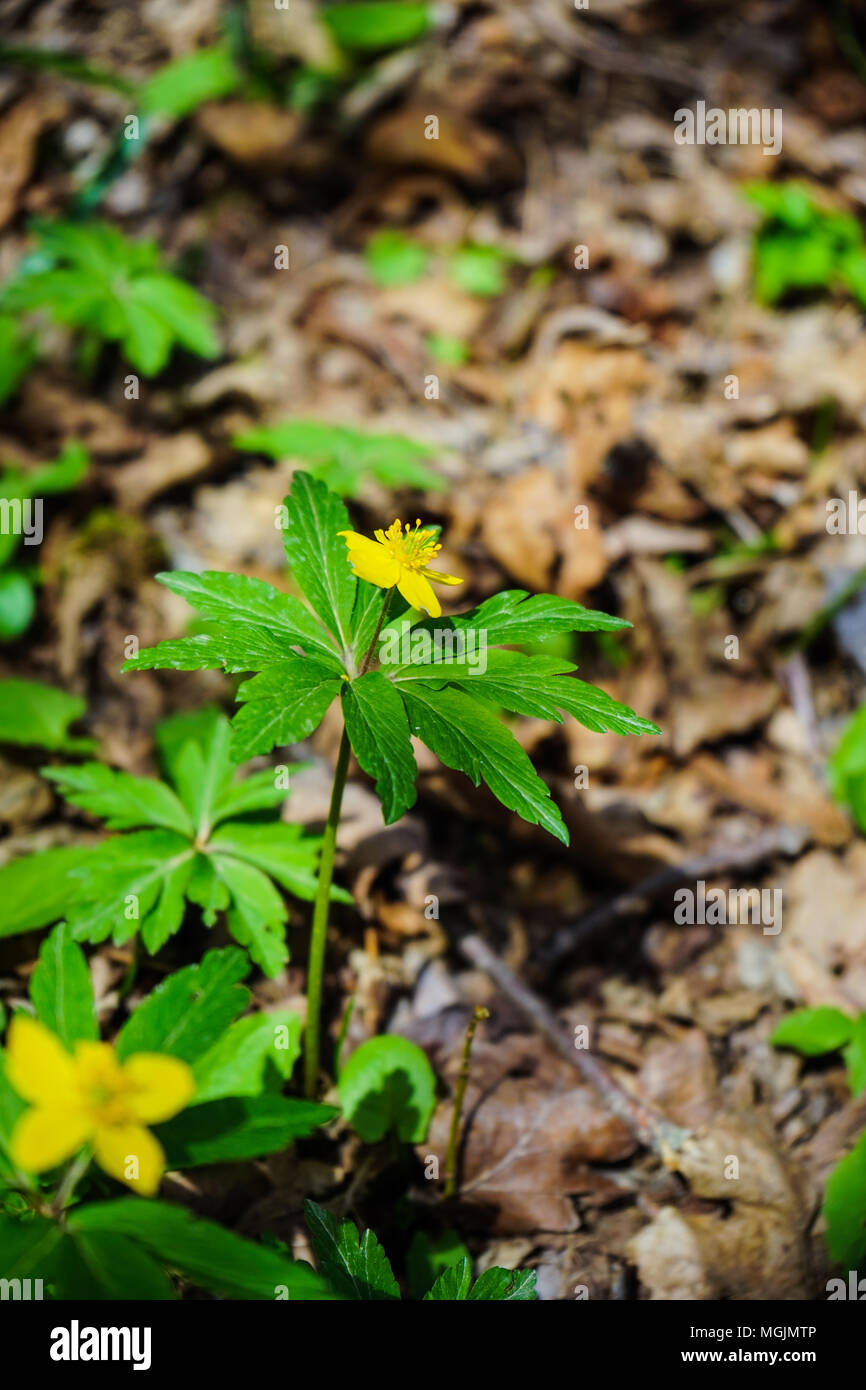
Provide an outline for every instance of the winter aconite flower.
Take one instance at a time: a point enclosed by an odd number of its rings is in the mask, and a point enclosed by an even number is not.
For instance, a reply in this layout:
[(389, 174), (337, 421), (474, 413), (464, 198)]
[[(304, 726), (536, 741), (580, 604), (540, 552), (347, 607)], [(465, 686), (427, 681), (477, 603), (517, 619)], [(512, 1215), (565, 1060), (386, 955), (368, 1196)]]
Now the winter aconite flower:
[(413, 530), (397, 518), (386, 531), (378, 529), (373, 540), (351, 530), (337, 533), (346, 539), (349, 563), (359, 577), (383, 589), (396, 588), (412, 608), (425, 610), (432, 618), (441, 616), (441, 606), (429, 581), (451, 585), (463, 583), (462, 579), (426, 568), (440, 549), (434, 530), (421, 529), (420, 519)]
[(145, 1196), (153, 1195), (158, 1189), (165, 1162), (164, 1150), (145, 1126), (167, 1120), (188, 1105), (195, 1088), (192, 1072), (185, 1062), (164, 1054), (138, 1053), (121, 1063), (109, 1043), (78, 1040), (71, 1056), (52, 1032), (35, 1019), (19, 1014), (11, 1022), (6, 1060), (6, 1076), (13, 1087), (32, 1107), (19, 1118), (11, 1137), (10, 1152), (14, 1162), (27, 1171), (38, 1172), (56, 1167), (91, 1142), (95, 1160), (108, 1174)]

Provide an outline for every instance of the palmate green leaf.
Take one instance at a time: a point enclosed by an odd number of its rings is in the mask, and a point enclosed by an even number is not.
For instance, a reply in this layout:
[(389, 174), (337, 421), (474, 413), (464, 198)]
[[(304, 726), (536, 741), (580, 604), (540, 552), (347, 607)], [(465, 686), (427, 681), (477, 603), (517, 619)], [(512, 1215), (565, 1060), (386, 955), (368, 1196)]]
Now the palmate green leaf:
[(227, 908), (230, 903), (230, 895), (228, 889), (216, 873), (210, 856), (199, 853), (194, 860), (190, 880), (187, 886), (187, 897), (189, 901), (201, 907), (204, 924), (213, 927), (217, 918), (217, 913)]
[(43, 1283), (42, 1295), (48, 1301), (87, 1300), (130, 1300), (141, 1301), (170, 1300), (176, 1296), (171, 1281), (154, 1258), (128, 1237), (109, 1230), (72, 1230), (42, 1218), (20, 1221), (0, 1217), (0, 1243), (3, 1248), (3, 1276), (7, 1279), (40, 1279)]
[(286, 520), (283, 536), (286, 553), (293, 575), (313, 609), (337, 641), (340, 651), (349, 651), (351, 639), (351, 622), (356, 590), (356, 579), (347, 559), (345, 543), (338, 533), (350, 528), (348, 513), (340, 499), (323, 484), (306, 473), (298, 472), (293, 476), (291, 489), (285, 500)]
[(166, 1052), (191, 1064), (207, 1054), (229, 1026), (247, 1007), (251, 998), (250, 992), (241, 982), (249, 972), (250, 964), (245, 952), (232, 947), (207, 952), (201, 962), (176, 971), (153, 990), (125, 1024), (116, 1041), (116, 1052), (122, 1060), (137, 1052)]
[(341, 1070), (338, 1081), (339, 1094), (345, 1116), (366, 1142), (375, 1143), (392, 1131), (405, 1142), (417, 1143), (424, 1141), (435, 1104), (435, 1076), (425, 1053), (413, 1042), (400, 1036), (382, 1035), (368, 1040), (353, 1052)]
[(151, 648), (142, 649), (137, 656), (127, 660), (122, 667), (123, 672), (133, 670), (170, 669), (182, 670), (223, 669), (228, 673), (256, 671), (268, 667), (285, 658), (285, 644), (261, 627), (225, 622), (186, 638), (164, 641)]
[[(200, 574), (182, 571), (172, 571), (155, 576), (169, 589), (183, 598), (207, 619), (265, 627), (271, 635), (284, 639), (287, 649), (298, 645), (333, 663), (334, 670), (341, 670), (334, 644), (322, 626), (300, 600), (258, 579), (219, 571), (206, 571)], [(341, 541), (343, 562), (353, 586), (354, 578), (345, 562), (345, 545)], [(307, 593), (304, 577), (298, 573), (298, 578)]]
[(522, 653), (495, 648), (485, 653), (486, 670), (479, 665), (477, 651), (474, 661), (416, 663), (405, 666), (382, 668), (401, 687), (412, 688), (412, 682), (422, 681), (435, 686), (447, 681), (472, 697), (523, 715), (562, 722), (562, 711), (568, 712), (593, 731), (623, 734), (657, 734), (658, 727), (595, 686), (570, 675), (576, 668), (572, 663), (547, 655), (528, 656)]
[(166, 771), (175, 785), (182, 802), (189, 813), (199, 843), (204, 843), (215, 820), (215, 808), (230, 786), (235, 773), (235, 765), (230, 753), (231, 729), (229, 722), (220, 710), (212, 709), (195, 713), (192, 722), (187, 715), (176, 716), (157, 727), (155, 734)]
[(376, 780), (376, 791), (381, 803), (385, 822), (390, 825), (415, 803), (417, 768), (412, 750), (405, 708), (398, 692), (380, 671), (370, 671), (342, 687), (342, 706), (346, 729), (354, 752), (361, 767)]
[(43, 942), (39, 955), (39, 961), (30, 981), (29, 993), (38, 1019), (58, 1037), (69, 1051), (77, 1040), (97, 1040), (98, 1031), (94, 1008), (94, 997), (87, 961), (79, 946), (73, 941), (68, 926), (61, 923)]
[(536, 1275), (534, 1270), (509, 1270), (495, 1266), (486, 1271), (472, 1284), (471, 1267), (468, 1258), (463, 1258), (459, 1263), (445, 1270), (424, 1297), (424, 1301), (530, 1301), (536, 1299), (535, 1287)]
[(154, 1127), (154, 1132), (165, 1152), (167, 1167), (181, 1170), (215, 1163), (251, 1160), (284, 1149), (296, 1139), (308, 1136), (339, 1113), (334, 1107), (275, 1095), (222, 1098), (194, 1105), (167, 1122)]
[(176, 831), (182, 835), (192, 835), (193, 824), (187, 811), (172, 790), (161, 781), (148, 777), (138, 777), (111, 769), (103, 764), (92, 762), (74, 767), (47, 767), (42, 769), (42, 775), (57, 785), (68, 802), (104, 819), (109, 829), (128, 829), (150, 825)]
[(185, 909), (186, 892), (193, 867), (194, 856), (188, 854), (175, 862), (165, 870), (154, 909), (148, 914), (141, 927), (141, 938), (146, 950), (152, 955), (157, 954), (168, 940), (182, 925)]
[(285, 941), (285, 924), (288, 914), (285, 904), (268, 877), (253, 865), (228, 855), (216, 852), (211, 856), (215, 872), (228, 888), (232, 900), (228, 912), (228, 923), (232, 936), (248, 949), (251, 957), (268, 976), (276, 976), (289, 957)]
[(482, 703), (455, 689), (428, 690), (421, 681), (401, 688), (409, 719), (410, 729), (450, 768), (467, 773), (477, 786), (482, 779), (500, 802), (531, 824), (538, 824), (568, 845), (568, 833), (547, 786), (536, 773), (528, 756), (514, 737)]
[(189, 840), (172, 831), (161, 829), (135, 831), (106, 841), (90, 852), (85, 862), (73, 869), (71, 876), (77, 883), (66, 914), (75, 940), (98, 942), (110, 937), (119, 945), (140, 930), (144, 932), (150, 912), (158, 911), (164, 888), (176, 867), (192, 859), (194, 852)]
[(93, 740), (69, 736), (69, 726), (81, 718), (86, 708), (86, 702), (82, 697), (71, 695), (64, 691), (38, 682), (14, 678), (0, 681), (0, 741), (23, 745), (38, 745), (48, 749), (66, 752), (89, 751), (94, 747)]
[(0, 868), (0, 938), (51, 924), (65, 915), (72, 894), (80, 886), (72, 871), (87, 865), (93, 851), (83, 847), (59, 847), (16, 860)]
[[(273, 768), (267, 768), (250, 775), (225, 789), (218, 799), (213, 809), (213, 824), (217, 826), (220, 822), (282, 805), (289, 797), (289, 788), (284, 785), (283, 775)], [(287, 765), (290, 775), (310, 766), (309, 762), (301, 762)]]
[(37, 1217), (26, 1222), (14, 1220), (5, 1216), (0, 1216), (0, 1247), (3, 1253), (3, 1277), (11, 1279), (42, 1279), (48, 1285), (56, 1283), (56, 1260), (58, 1248), (64, 1239), (63, 1230), (56, 1222)]
[(33, 226), (39, 242), (37, 254), (25, 259), (1, 296), (4, 307), (15, 312), (46, 308), (57, 321), (84, 330), (99, 339), (120, 342), (129, 361), (147, 376), (155, 375), (166, 365), (175, 342), (202, 356), (213, 357), (220, 351), (214, 330), (215, 308), (192, 288), (160, 267), (159, 249), (154, 242), (130, 242), (115, 228), (104, 222), (81, 223), (41, 221)]
[[(215, 855), (224, 853), (255, 866), (296, 896), (310, 902), (315, 895), (320, 838), (305, 834), (300, 826), (278, 822), (267, 824), (248, 824), (233, 821), (221, 825), (211, 838), (210, 847)], [(342, 890), (332, 889), (332, 896), (337, 900), (351, 902), (352, 898)]]
[(418, 626), (430, 629), (453, 628), (460, 631), (469, 628), (485, 632), (488, 646), (534, 642), (556, 633), (571, 632), (617, 631), (632, 626), (626, 620), (595, 610), (587, 609), (573, 600), (550, 594), (529, 595), (525, 590), (503, 590), (469, 612), (435, 620), (427, 620)]
[(242, 1018), (231, 1024), (209, 1050), (197, 1060), (194, 1066), (196, 1089), (193, 1105), (226, 1097), (257, 1096), (266, 1091), (278, 1089), (289, 1079), (300, 1052), (301, 1022), (299, 1015), (286, 1009), (267, 1013), (260, 1013)]
[(280, 1253), (248, 1241), (219, 1226), (195, 1216), (184, 1209), (160, 1201), (126, 1198), (78, 1207), (71, 1213), (67, 1224), (72, 1232), (112, 1231), (127, 1236), (193, 1284), (231, 1298), (267, 1300), (287, 1296), (292, 1300), (327, 1300), (335, 1297), (322, 1279), (308, 1265), (290, 1260)]
[(51, 1253), (47, 1266), (47, 1281), (53, 1300), (168, 1301), (177, 1297), (171, 1281), (159, 1264), (147, 1251), (125, 1236), (109, 1231), (78, 1231), (73, 1234), (66, 1233)]
[(858, 1270), (866, 1261), (866, 1133), (863, 1133), (852, 1150), (835, 1167), (827, 1180), (822, 1211), (826, 1226), (826, 1241), (831, 1257), (843, 1270)]
[(423, 462), (435, 452), (428, 445), (399, 434), (373, 433), (313, 420), (297, 419), (258, 428), (235, 437), (234, 443), (236, 447), (276, 459), (301, 459), (307, 464), (309, 473), (342, 497), (358, 496), (366, 479), (372, 478), (390, 488), (410, 487), (437, 490), (445, 486), (444, 480)]
[(189, 351), (211, 360), (219, 355), (220, 347), (216, 326), (216, 308), (192, 287), (172, 274), (155, 272), (138, 276), (130, 283), (126, 308), (128, 315), (133, 305), (136, 311), (146, 310), (168, 328), (169, 341), (174, 340)]
[(342, 680), (330, 665), (311, 657), (292, 656), (240, 685), (236, 698), (245, 703), (232, 722), (232, 751), (238, 763), (258, 754), (268, 753), (274, 746), (287, 745), (304, 739), (316, 728), (341, 688)]
[(315, 1256), (321, 1273), (336, 1292), (350, 1299), (369, 1301), (394, 1301), (400, 1299), (400, 1290), (384, 1250), (372, 1231), (366, 1229), (360, 1237), (355, 1223), (348, 1219), (340, 1222), (329, 1212), (311, 1200), (304, 1202), (305, 1215)]

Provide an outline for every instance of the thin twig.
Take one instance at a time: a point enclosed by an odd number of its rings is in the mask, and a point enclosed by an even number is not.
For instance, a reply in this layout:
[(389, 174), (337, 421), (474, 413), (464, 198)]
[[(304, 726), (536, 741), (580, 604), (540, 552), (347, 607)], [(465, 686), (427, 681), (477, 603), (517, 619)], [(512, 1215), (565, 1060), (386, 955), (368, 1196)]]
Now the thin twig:
[(478, 935), (470, 933), (459, 940), (458, 945), (463, 956), (486, 974), (561, 1056), (595, 1089), (609, 1110), (624, 1122), (640, 1143), (662, 1156), (680, 1148), (688, 1135), (687, 1131), (667, 1120), (652, 1108), (631, 1095), (611, 1074), (602, 1061), (585, 1050), (574, 1048), (573, 1039), (549, 1006), (515, 975)]
[(467, 1027), (460, 1069), (456, 1084), (446, 1156), (444, 1196), (448, 1198), (453, 1196), (456, 1188), (457, 1156), (461, 1116), (469, 1077), (471, 1051), (478, 1023), (489, 1017), (488, 1010), (477, 1005)]
[(667, 865), (641, 880), (638, 884), (595, 908), (559, 930), (540, 954), (547, 965), (555, 964), (603, 930), (620, 922), (641, 916), (659, 898), (684, 882), (723, 873), (751, 869), (764, 860), (778, 854), (794, 856), (800, 853), (808, 837), (808, 831), (798, 826), (782, 826), (769, 831), (744, 844), (719, 848), (679, 864)]

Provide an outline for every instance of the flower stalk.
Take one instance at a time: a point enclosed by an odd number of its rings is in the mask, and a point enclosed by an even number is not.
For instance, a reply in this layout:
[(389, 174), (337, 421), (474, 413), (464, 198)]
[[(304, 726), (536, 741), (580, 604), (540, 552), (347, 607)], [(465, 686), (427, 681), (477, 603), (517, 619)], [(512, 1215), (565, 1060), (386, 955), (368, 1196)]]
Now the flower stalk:
[(449, 1198), (454, 1197), (456, 1190), (457, 1158), (460, 1124), (470, 1070), (471, 1052), (478, 1024), (489, 1017), (489, 1011), (481, 1006), (476, 1006), (466, 1030), (462, 1059), (455, 1090), (446, 1155), (444, 1197)]
[[(351, 751), (349, 739), (344, 724), (335, 770), (328, 815), (320, 855), (318, 877), (312, 917), (307, 986), (307, 1019), (304, 1038), (304, 1092), (308, 1099), (314, 1098), (318, 1088), (321, 1046), (321, 1016), (324, 967), (330, 899), (336, 850), (336, 843)], [(391, 587), (386, 592), (374, 635), (360, 667), (359, 676), (365, 674), (373, 661), (378, 640), (389, 610), (393, 591)]]

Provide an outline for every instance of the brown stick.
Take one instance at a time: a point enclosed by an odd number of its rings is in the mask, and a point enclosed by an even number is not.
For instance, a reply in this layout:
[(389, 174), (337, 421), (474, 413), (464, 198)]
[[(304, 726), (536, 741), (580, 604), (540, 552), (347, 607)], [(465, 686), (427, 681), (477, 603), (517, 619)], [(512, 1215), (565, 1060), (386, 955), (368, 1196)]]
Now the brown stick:
[(593, 1086), (608, 1108), (625, 1123), (641, 1144), (661, 1155), (680, 1148), (688, 1135), (687, 1131), (673, 1124), (629, 1093), (610, 1073), (602, 1061), (585, 1050), (575, 1048), (571, 1037), (556, 1015), (491, 949), (482, 938), (474, 933), (461, 937), (457, 944), (464, 957), (488, 976), (562, 1057), (580, 1073), (583, 1079)]
[(553, 965), (585, 943), (602, 930), (619, 922), (642, 915), (657, 899), (683, 882), (729, 872), (751, 869), (764, 860), (778, 854), (790, 856), (799, 854), (809, 836), (807, 831), (801, 826), (783, 826), (766, 832), (746, 844), (721, 848), (677, 865), (668, 865), (641, 880), (638, 884), (597, 907), (560, 929), (540, 954), (546, 964)]

